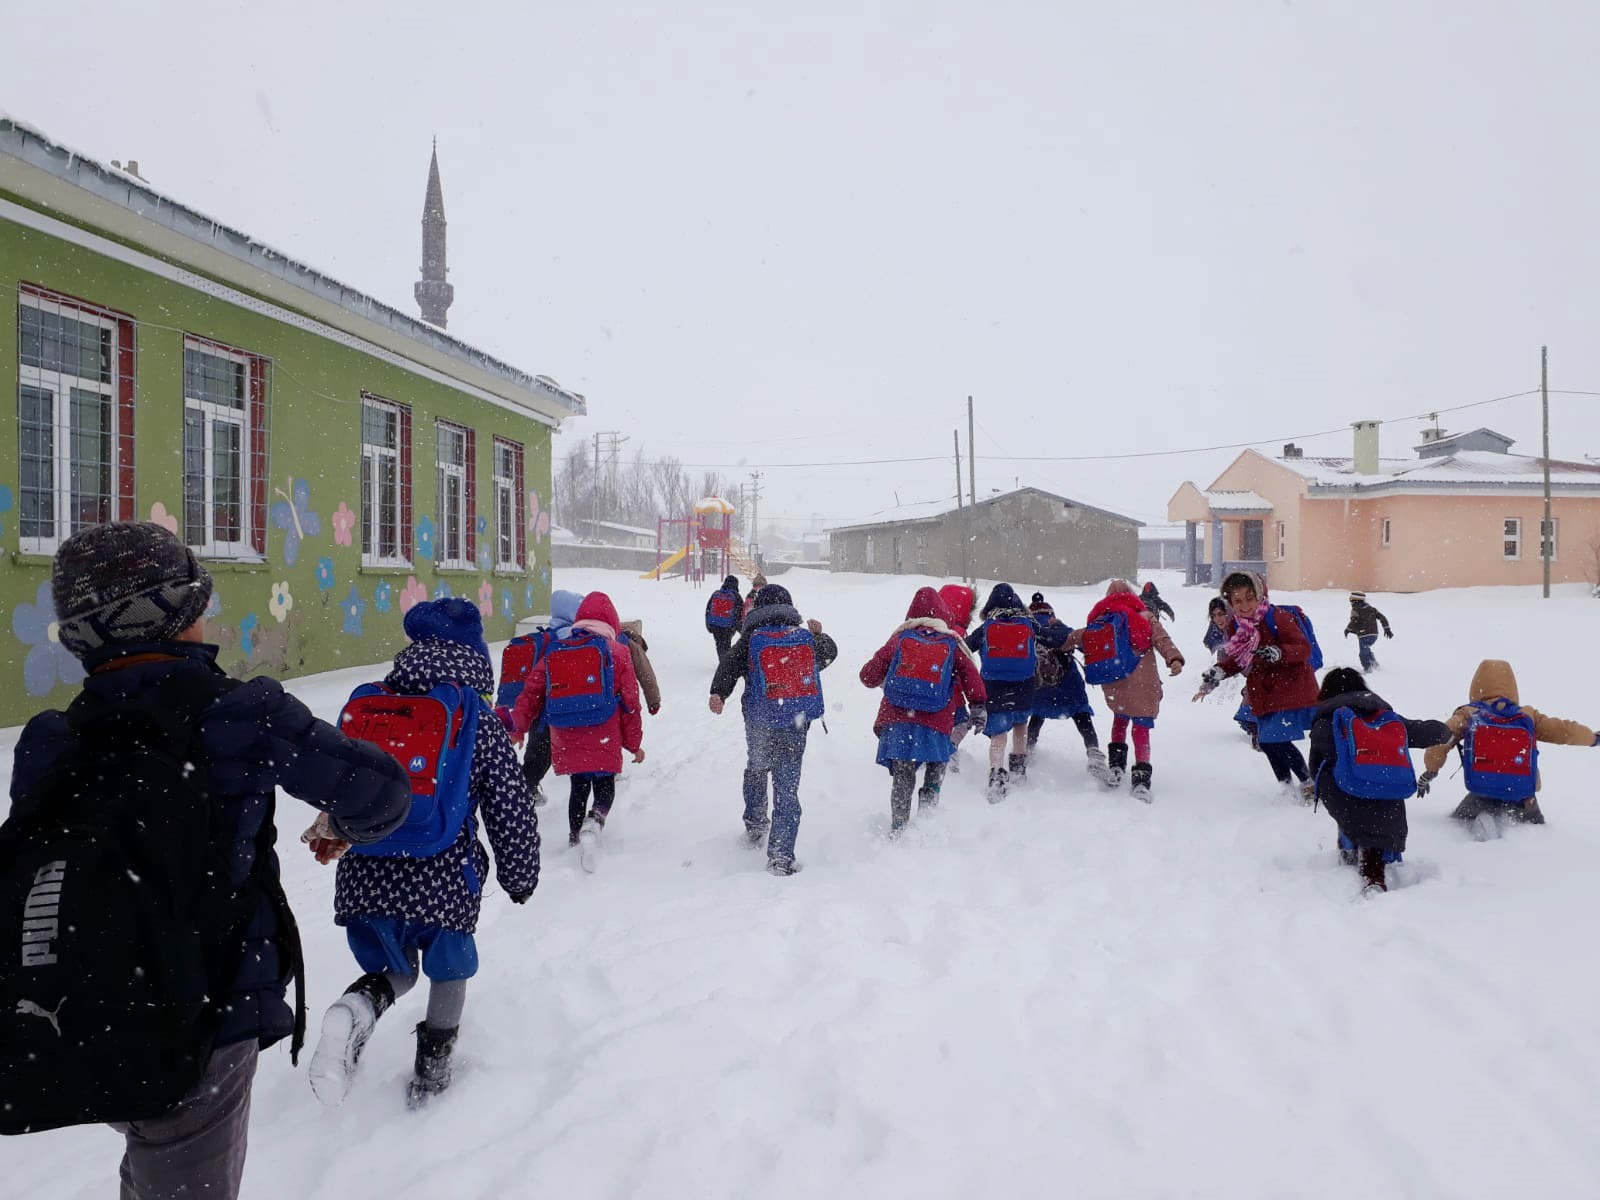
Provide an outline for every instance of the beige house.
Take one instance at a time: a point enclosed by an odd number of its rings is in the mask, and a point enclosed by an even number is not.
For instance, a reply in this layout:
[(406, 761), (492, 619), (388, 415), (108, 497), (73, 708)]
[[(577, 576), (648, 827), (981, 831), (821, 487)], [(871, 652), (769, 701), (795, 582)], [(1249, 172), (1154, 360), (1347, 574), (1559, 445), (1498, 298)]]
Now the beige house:
[(959, 509), (952, 502), (899, 508), (894, 518), (829, 529), (831, 571), (902, 574), (911, 573), (960, 579), (970, 572), (978, 579), (1013, 580), (1043, 586), (1080, 586), (1116, 577), (1133, 578), (1137, 567), (1139, 521), (1032, 487), (1019, 488)]
[[(1244, 452), (1205, 490), (1184, 482), (1168, 503), (1168, 520), (1185, 524), (1187, 583), (1207, 583), (1240, 566), (1265, 572), (1271, 583), (1283, 589), (1345, 588), (1397, 592), (1484, 585), (1536, 584), (1542, 581), (1543, 459), (1509, 453), (1513, 440), (1487, 428), (1455, 435), (1429, 429), (1411, 459), (1379, 459), (1378, 421), (1355, 422), (1353, 454), (1347, 458), (1310, 458), (1290, 443), (1276, 459), (1251, 449)], [(1600, 550), (1600, 465), (1551, 460), (1552, 582), (1593, 582)]]

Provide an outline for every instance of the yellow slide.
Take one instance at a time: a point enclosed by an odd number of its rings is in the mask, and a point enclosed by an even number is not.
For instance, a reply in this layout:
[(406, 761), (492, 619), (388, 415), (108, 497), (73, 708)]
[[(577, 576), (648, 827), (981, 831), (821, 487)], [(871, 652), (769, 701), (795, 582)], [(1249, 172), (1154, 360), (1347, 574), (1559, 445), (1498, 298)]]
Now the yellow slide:
[(653, 579), (660, 580), (664, 574), (679, 563), (688, 552), (688, 546), (679, 549), (650, 571), (643, 573), (639, 578), (644, 579)]

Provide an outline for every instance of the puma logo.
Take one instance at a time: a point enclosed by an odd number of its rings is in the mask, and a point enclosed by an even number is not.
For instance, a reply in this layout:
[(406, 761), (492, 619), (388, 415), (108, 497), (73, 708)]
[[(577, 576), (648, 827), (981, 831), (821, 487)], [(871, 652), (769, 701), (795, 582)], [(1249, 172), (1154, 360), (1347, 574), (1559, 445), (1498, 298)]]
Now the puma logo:
[(46, 1010), (31, 1000), (18, 1000), (15, 1011), (17, 1015), (27, 1015), (40, 1017), (48, 1020), (59, 1037), (62, 1035), (58, 1019), (58, 1015), (65, 1002), (64, 996), (53, 1011)]

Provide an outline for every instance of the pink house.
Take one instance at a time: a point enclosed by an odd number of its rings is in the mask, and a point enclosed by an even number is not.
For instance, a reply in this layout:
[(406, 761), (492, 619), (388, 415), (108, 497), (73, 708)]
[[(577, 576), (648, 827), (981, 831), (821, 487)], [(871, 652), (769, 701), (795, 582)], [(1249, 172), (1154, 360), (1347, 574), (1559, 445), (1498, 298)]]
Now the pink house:
[[(1277, 459), (1248, 449), (1204, 491), (1185, 481), (1168, 503), (1168, 519), (1186, 527), (1186, 582), (1203, 584), (1219, 577), (1212, 564), (1261, 570), (1282, 589), (1344, 588), (1396, 592), (1483, 585), (1536, 584), (1542, 581), (1543, 459), (1509, 453), (1513, 440), (1486, 428), (1455, 435), (1427, 429), (1413, 459), (1379, 459), (1378, 421), (1354, 423), (1354, 454), (1347, 458), (1309, 458), (1291, 443)], [(1594, 582), (1600, 555), (1600, 465), (1551, 460), (1553, 582)]]

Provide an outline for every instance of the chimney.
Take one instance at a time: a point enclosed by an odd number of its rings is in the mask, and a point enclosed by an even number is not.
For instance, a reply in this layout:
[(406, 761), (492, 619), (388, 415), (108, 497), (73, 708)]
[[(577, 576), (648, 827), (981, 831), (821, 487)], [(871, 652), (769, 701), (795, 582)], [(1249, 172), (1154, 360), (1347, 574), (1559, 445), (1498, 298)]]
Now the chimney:
[(1361, 420), (1353, 423), (1354, 439), (1353, 468), (1357, 475), (1375, 475), (1379, 473), (1379, 427), (1381, 422), (1377, 420)]
[(1287, 460), (1295, 460), (1303, 458), (1303, 450), (1292, 442), (1284, 445), (1282, 452), (1282, 459)]
[(1422, 432), (1422, 440), (1423, 444), (1429, 444), (1443, 439), (1448, 436), (1447, 432), (1437, 427), (1426, 428)]

